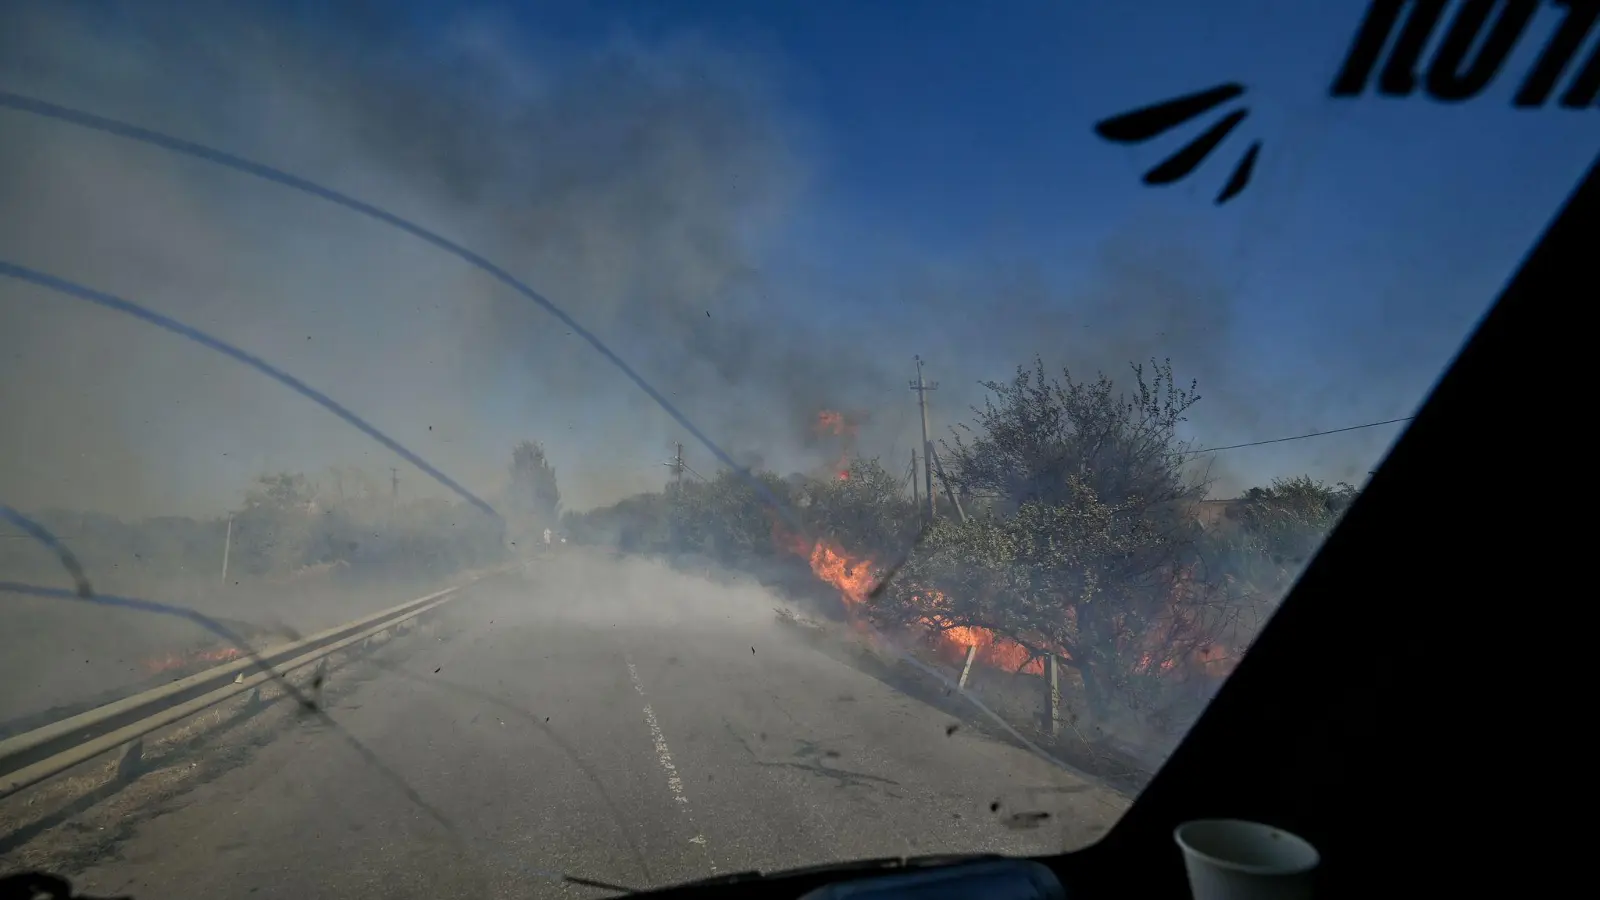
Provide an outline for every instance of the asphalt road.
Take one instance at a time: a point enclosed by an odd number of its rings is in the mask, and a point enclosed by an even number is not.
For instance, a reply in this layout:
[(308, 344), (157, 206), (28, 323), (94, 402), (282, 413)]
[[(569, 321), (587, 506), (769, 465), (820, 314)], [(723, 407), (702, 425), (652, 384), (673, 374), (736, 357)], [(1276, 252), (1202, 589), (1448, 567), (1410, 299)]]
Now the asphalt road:
[[(532, 582), (480, 588), (450, 608), (443, 641), (420, 638), (333, 701), (328, 723), (302, 719), (213, 779), (192, 786), (73, 878), (84, 891), (145, 897), (604, 896), (604, 891), (561, 883), (551, 876), (563, 872), (636, 888), (653, 887), (739, 870), (783, 868), (865, 857), (951, 852), (1041, 853), (1086, 845), (1105, 832), (1126, 801), (1004, 742), (952, 725), (950, 717), (811, 647), (776, 625), (771, 599), (752, 588), (717, 587), (645, 564), (578, 559), (551, 568)], [(1017, 828), (1011, 817), (1036, 811), (1050, 814), (1032, 828)]]

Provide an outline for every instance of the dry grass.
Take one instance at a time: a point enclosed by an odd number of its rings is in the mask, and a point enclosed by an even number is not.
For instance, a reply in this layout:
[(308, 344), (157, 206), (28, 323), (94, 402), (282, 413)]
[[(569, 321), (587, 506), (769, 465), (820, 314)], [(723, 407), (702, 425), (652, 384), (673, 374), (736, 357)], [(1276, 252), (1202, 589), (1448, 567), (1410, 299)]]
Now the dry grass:
[[(898, 651), (843, 623), (809, 618), (788, 608), (775, 609), (780, 622), (797, 630), (814, 646), (916, 698), (932, 704), (977, 729), (1001, 740), (1014, 740), (967, 699), (976, 699), (1023, 737), (1073, 769), (1101, 781), (1107, 787), (1130, 798), (1138, 794), (1153, 771), (1107, 745), (1106, 734), (1087, 724), (1087, 712), (1072, 689), (1075, 677), (1068, 671), (1062, 685), (1062, 731), (1052, 736), (1044, 726), (1043, 715), (1047, 705), (1041, 678), (975, 667), (963, 698), (952, 688), (960, 673), (931, 653), (919, 653), (915, 646)], [(950, 683), (942, 682), (902, 661), (904, 652), (946, 675)]]

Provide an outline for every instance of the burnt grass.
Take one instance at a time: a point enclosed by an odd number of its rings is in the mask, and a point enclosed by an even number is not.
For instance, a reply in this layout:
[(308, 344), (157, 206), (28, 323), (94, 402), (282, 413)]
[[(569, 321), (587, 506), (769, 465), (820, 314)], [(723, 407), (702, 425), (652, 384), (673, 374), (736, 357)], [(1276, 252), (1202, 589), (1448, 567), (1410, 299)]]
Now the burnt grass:
[[(674, 569), (714, 579), (750, 578), (819, 624), (812, 625), (780, 612), (778, 620), (812, 648), (950, 716), (960, 726), (1027, 751), (1027, 747), (952, 687), (959, 673), (948, 669), (949, 685), (900, 659), (869, 650), (850, 633), (848, 612), (836, 589), (818, 580), (802, 559), (780, 558), (760, 567), (747, 566), (731, 571), (712, 560), (661, 559)], [(1061, 734), (1052, 737), (1044, 720), (1042, 695), (1018, 701), (1016, 685), (996, 685), (995, 697), (979, 683), (972, 693), (1020, 735), (1069, 769), (1132, 799), (1155, 775), (1150, 753), (1136, 754), (1083, 723), (1064, 695)], [(993, 681), (987, 674), (974, 673), (974, 683)], [(921, 660), (936, 669), (942, 664)], [(1063, 695), (1068, 694), (1068, 685), (1062, 684)]]
[[(899, 692), (935, 708), (963, 727), (1024, 750), (1029, 749), (953, 687), (957, 672), (946, 673), (953, 684), (944, 683), (900, 659), (889, 658), (823, 627), (815, 627), (781, 614), (778, 621), (814, 649), (873, 678)], [(979, 698), (1017, 732), (1071, 770), (1130, 798), (1137, 795), (1154, 775), (1154, 769), (1107, 741), (1093, 740), (1075, 723), (1063, 723), (1061, 736), (1049, 736), (1043, 721), (1042, 702), (1038, 716), (1008, 715), (979, 694)], [(835, 621), (843, 627), (843, 614)]]
[[(218, 661), (204, 658), (206, 652), (237, 648), (218, 640), (208, 640), (173, 648), (174, 655), (182, 659), (182, 663), (137, 681), (72, 702), (51, 707), (0, 721), (0, 740), (21, 734), (182, 679), (222, 664)], [(253, 644), (260, 638), (273, 635), (274, 631), (246, 623), (228, 621), (224, 624), (248, 643)]]
[[(294, 730), (323, 726), (281, 695), (257, 704), (227, 700), (217, 722), (191, 731), (141, 762), (132, 778), (114, 778), (83, 793), (48, 803), (29, 821), (8, 823), (9, 829), (0, 832), (0, 868), (13, 868), (23, 856), (48, 858), (51, 869), (74, 875), (106, 860), (119, 858), (120, 846), (143, 823), (184, 807), (192, 790), (249, 763), (258, 751)], [(367, 650), (343, 651), (333, 656), (331, 670), (339, 676), (330, 680), (321, 698), (322, 709), (337, 709), (343, 700), (383, 671), (386, 656), (416, 652), (417, 644), (402, 640)], [(186, 669), (164, 672), (154, 683), (158, 684), (193, 673)], [(159, 775), (182, 771), (182, 777), (167, 783)], [(128, 793), (138, 793), (136, 802), (117, 804)], [(108, 701), (97, 698), (80, 705), (87, 709)], [(451, 635), (445, 630), (435, 639), (448, 641)], [(57, 709), (37, 716), (62, 716)], [(196, 671), (216, 664), (200, 662)], [(130, 696), (137, 688), (116, 693)], [(114, 812), (103, 807), (118, 806)]]

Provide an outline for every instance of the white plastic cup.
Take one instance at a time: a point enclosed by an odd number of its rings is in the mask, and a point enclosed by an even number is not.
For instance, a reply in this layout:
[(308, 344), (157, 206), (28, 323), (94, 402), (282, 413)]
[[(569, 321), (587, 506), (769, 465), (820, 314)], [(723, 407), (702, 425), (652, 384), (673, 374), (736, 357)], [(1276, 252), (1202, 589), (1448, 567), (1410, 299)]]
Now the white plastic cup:
[(1320, 854), (1309, 842), (1291, 833), (1264, 824), (1234, 819), (1207, 819), (1185, 822), (1175, 830), (1174, 837), (1183, 854), (1191, 893), (1194, 900), (1310, 900), (1313, 874), (1320, 861)]

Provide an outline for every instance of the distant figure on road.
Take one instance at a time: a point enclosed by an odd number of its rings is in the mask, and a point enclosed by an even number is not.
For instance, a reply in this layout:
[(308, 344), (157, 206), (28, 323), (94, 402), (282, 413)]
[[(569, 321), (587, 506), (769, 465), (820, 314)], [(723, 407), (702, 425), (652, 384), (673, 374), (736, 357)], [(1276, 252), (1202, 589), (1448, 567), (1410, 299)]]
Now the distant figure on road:
[(543, 533), (544, 542), (547, 547), (551, 545), (552, 539), (552, 529), (546, 528)]

